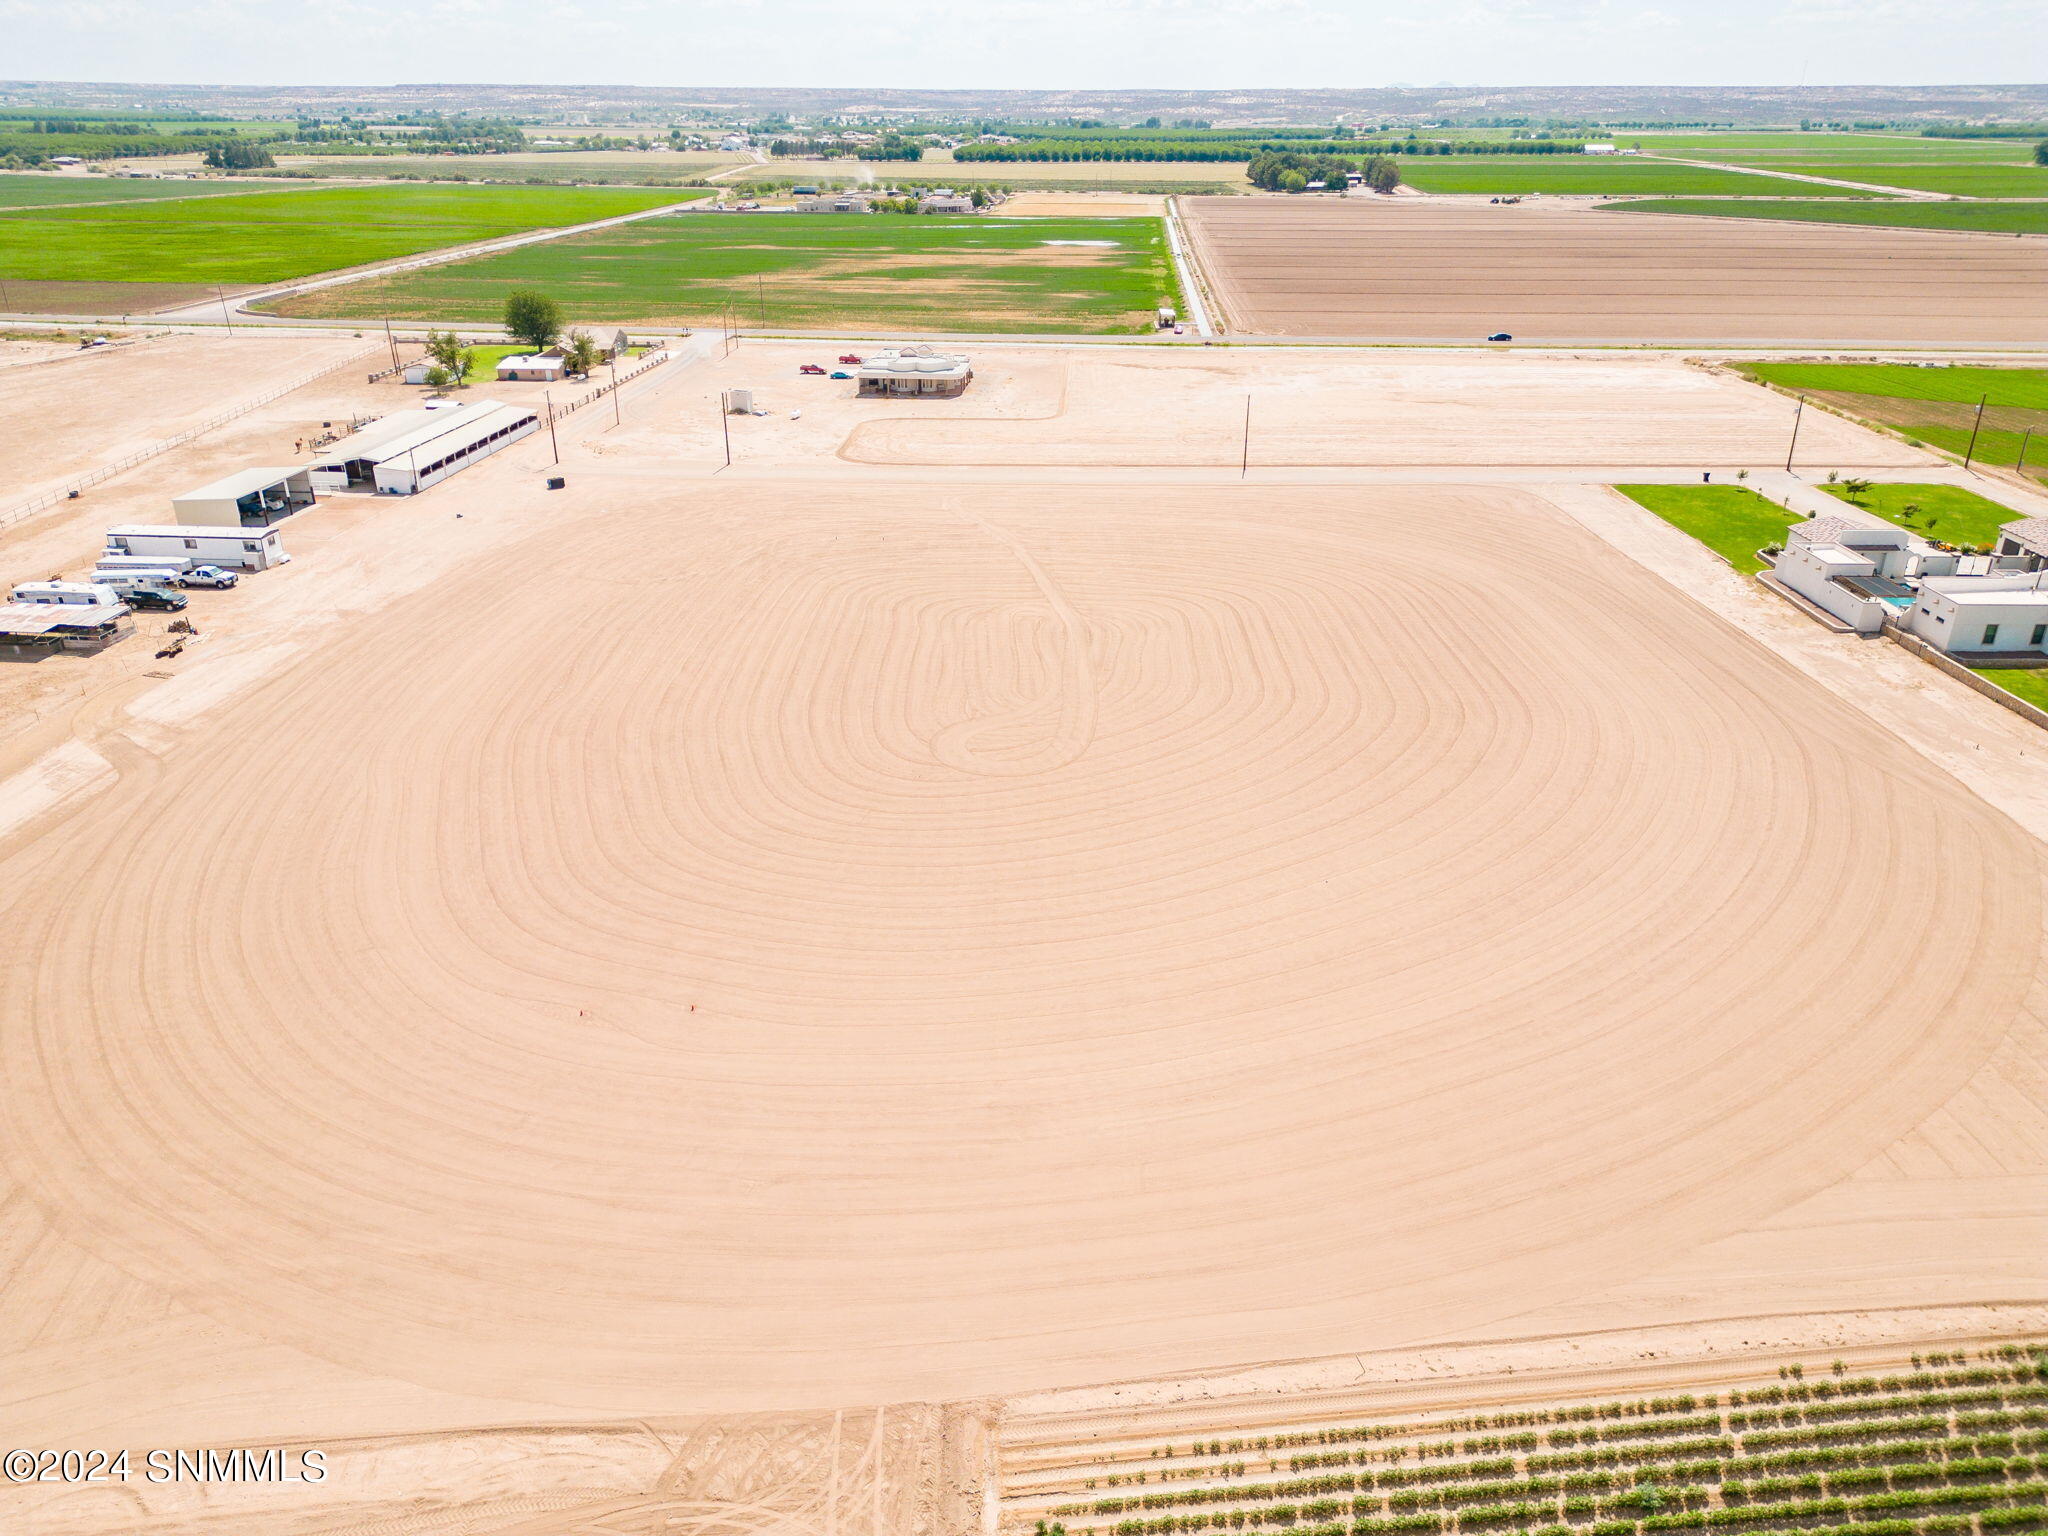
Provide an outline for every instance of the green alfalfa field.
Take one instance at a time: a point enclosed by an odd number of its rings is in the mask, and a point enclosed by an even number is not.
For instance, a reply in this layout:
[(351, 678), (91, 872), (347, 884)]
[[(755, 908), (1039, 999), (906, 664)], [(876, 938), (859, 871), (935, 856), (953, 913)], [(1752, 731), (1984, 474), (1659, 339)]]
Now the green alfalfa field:
[(854, 327), (915, 332), (1041, 333), (1046, 332), (1130, 333), (1150, 330), (1158, 304), (1180, 302), (1161, 219), (1009, 219), (951, 216), (696, 212), (661, 218), (287, 298), (273, 306), (278, 314), (311, 317), (382, 315), (423, 322), (494, 321), (513, 288), (535, 288), (557, 299), (571, 322), (714, 325), (729, 317), (746, 328), (828, 329)]

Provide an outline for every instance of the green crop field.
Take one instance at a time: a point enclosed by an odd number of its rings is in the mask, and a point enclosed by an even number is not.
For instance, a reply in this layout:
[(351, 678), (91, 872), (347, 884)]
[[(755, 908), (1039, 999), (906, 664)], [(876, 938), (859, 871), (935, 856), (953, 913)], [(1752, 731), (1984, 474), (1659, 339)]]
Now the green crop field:
[(1291, 1531), (1294, 1536), (1463, 1536), (1478, 1532), (1552, 1536), (1669, 1536), (1680, 1532), (1836, 1533), (1840, 1536), (1988, 1536), (2048, 1529), (2048, 1354), (2011, 1346), (1981, 1352), (1975, 1365), (1959, 1353), (1916, 1357), (1914, 1368), (1876, 1378), (1794, 1366), (1776, 1386), (1512, 1411), (1409, 1423), (1362, 1423), (1268, 1435), (1180, 1441), (1087, 1464), (1086, 1491), (1046, 1511), (1071, 1536), (1168, 1536), (1207, 1531)]
[(1931, 539), (1955, 545), (1988, 546), (1997, 543), (2001, 526), (2025, 515), (1961, 487), (1933, 484), (1875, 483), (1854, 493), (1841, 484), (1822, 485), (1821, 489), (1843, 501)]
[(1615, 489), (1709, 547), (1740, 572), (1754, 573), (1766, 568), (1755, 553), (1766, 546), (1782, 544), (1790, 524), (1800, 520), (1798, 515), (1742, 486), (1637, 484), (1617, 485)]
[(1002, 332), (1086, 331), (1102, 333), (1149, 331), (1157, 304), (1179, 303), (1160, 219), (990, 219), (904, 215), (694, 214), (664, 218), (284, 299), (275, 311), (300, 316), (375, 314), (434, 322), (496, 320), (508, 289), (534, 286), (558, 298), (571, 321), (655, 324), (714, 324), (731, 304), (743, 326)]
[(1608, 211), (1786, 220), (2002, 234), (2048, 234), (2048, 203), (1932, 202), (1892, 198), (1872, 201), (1831, 201), (1693, 200), (1687, 199), (1649, 200), (1608, 205)]
[(218, 181), (137, 180), (108, 177), (80, 177), (0, 173), (0, 209), (84, 203), (145, 201), (276, 190), (276, 183), (255, 183), (239, 186)]
[(1911, 364), (1758, 363), (1737, 364), (1739, 371), (1755, 379), (1797, 391), (1844, 392), (1904, 399), (1957, 402), (1972, 405), (1986, 396), (1989, 405), (2048, 410), (2048, 369), (1942, 365), (1922, 368)]
[(1851, 189), (1833, 189), (1773, 177), (1631, 157), (1506, 156), (1496, 159), (1478, 156), (1400, 158), (1402, 180), (1424, 191), (1444, 193), (1558, 194), (1695, 193), (1772, 197), (1855, 196)]
[(407, 178), (436, 181), (524, 183), (676, 184), (744, 163), (744, 156), (711, 152), (538, 152), (495, 155), (428, 155), (400, 152), (388, 154), (308, 155), (277, 147), (279, 167), (317, 178), (358, 179)]
[(0, 214), (0, 278), (69, 282), (262, 284), (534, 229), (570, 225), (662, 205), (699, 193), (615, 189), (392, 187), (320, 189), (232, 197), (171, 199), (130, 206), (38, 209)]
[(1658, 134), (1617, 131), (1614, 142), (1624, 147), (1640, 146), (1645, 154), (1709, 160), (1765, 167), (1777, 162), (1884, 163), (2029, 163), (2033, 144), (2024, 140), (1967, 140), (1900, 135), (1810, 132)]
[(2048, 461), (2048, 370), (1961, 366), (1918, 367), (1902, 364), (1743, 363), (1736, 370), (1753, 379), (1812, 396), (1849, 415), (1896, 430), (1911, 441), (1989, 464), (2038, 466)]
[(1772, 166), (1776, 169), (1814, 175), (1842, 177), (1873, 184), (1983, 198), (2048, 198), (2048, 168), (2025, 164), (1998, 165), (1972, 164), (1953, 165), (1893, 164), (1872, 160), (1849, 165), (1831, 162), (1795, 162)]

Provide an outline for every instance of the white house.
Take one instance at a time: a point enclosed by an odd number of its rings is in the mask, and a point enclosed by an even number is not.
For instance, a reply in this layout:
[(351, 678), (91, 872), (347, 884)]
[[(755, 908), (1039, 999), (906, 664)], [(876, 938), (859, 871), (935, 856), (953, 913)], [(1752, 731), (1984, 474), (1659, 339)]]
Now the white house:
[(174, 517), (179, 524), (231, 527), (262, 527), (315, 503), (310, 471), (302, 467), (251, 468), (170, 499)]
[(1913, 604), (1913, 589), (1905, 581), (1930, 575), (1955, 573), (1959, 558), (1902, 528), (1869, 528), (1840, 517), (1820, 517), (1791, 527), (1785, 550), (1777, 557), (1771, 574), (1776, 582), (1865, 635), (1879, 631), (1888, 615), (1899, 616)]
[(1611, 155), (1617, 152), (1616, 146), (1611, 143), (1587, 143), (1582, 146), (1583, 153), (1591, 155)]
[(1944, 652), (1972, 654), (2020, 653), (2037, 655), (2048, 653), (2048, 570), (1998, 575), (1933, 577), (1920, 582), (1918, 600), (1909, 612), (1908, 627), (1913, 634)]
[(866, 397), (957, 396), (964, 393), (974, 374), (966, 356), (944, 355), (922, 346), (905, 352), (876, 354), (855, 370), (858, 395)]
[(558, 353), (511, 354), (501, 359), (496, 366), (496, 378), (502, 381), (521, 381), (550, 383), (559, 382), (565, 377), (565, 359)]

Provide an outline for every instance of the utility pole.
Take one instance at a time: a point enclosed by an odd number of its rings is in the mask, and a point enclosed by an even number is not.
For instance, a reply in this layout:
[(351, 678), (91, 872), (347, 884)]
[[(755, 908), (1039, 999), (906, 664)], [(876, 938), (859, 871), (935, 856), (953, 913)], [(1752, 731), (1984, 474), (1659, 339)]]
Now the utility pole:
[(724, 442), (725, 462), (724, 467), (730, 467), (732, 460), (730, 440), (729, 419), (730, 415), (729, 396), (724, 392), (720, 394), (720, 410), (721, 424)]
[(1966, 470), (1970, 468), (1981, 427), (1983, 416), (1989, 393), (1981, 396), (1963, 466)]
[(1241, 461), (1241, 479), (1247, 478), (1248, 470), (1249, 442), (1249, 429), (1251, 420), (1252, 400), (1251, 394), (1247, 393), (1245, 407)]
[(387, 315), (384, 323), (387, 336), (387, 344), (392, 364), (395, 369), (399, 363), (395, 340), (390, 321)]
[(765, 314), (765, 274), (757, 274), (757, 317), (760, 327), (765, 330), (766, 325)]
[(556, 418), (551, 399), (551, 392), (544, 390), (544, 398), (553, 454), (553, 463), (559, 466), (559, 446), (555, 423)]
[(216, 284), (215, 288), (217, 301), (222, 309), (229, 334), (232, 335), (233, 329), (233, 323), (231, 314), (226, 302), (220, 285)]
[(1805, 402), (1804, 395), (1799, 397), (1786, 458), (1785, 468), (1788, 473), (1792, 470), (1794, 454)]
[(2015, 468), (2023, 471), (2031, 435), (2031, 428), (2023, 432)]
[(621, 418), (619, 400), (619, 384), (615, 356), (609, 362), (611, 377), (611, 385), (610, 392), (614, 402), (615, 426), (620, 424)]

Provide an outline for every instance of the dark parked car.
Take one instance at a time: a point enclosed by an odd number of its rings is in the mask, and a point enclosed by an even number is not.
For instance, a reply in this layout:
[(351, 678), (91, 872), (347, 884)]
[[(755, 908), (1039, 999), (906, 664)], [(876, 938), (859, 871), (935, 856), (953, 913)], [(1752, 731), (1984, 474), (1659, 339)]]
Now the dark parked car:
[(173, 611), (184, 610), (189, 604), (189, 599), (183, 592), (137, 588), (126, 593), (123, 600), (131, 609)]
[(1487, 340), (1491, 342), (1507, 342), (1513, 340), (1512, 334), (1505, 332), (1498, 332), (1490, 335)]

